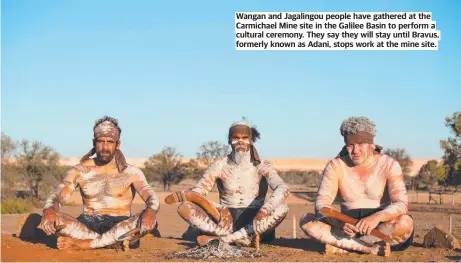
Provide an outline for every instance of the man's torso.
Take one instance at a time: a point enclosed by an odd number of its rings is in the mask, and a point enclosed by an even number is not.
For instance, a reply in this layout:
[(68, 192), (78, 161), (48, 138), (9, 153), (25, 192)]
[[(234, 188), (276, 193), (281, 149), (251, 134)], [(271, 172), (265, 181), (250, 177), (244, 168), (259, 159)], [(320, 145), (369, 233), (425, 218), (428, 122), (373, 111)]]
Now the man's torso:
[(117, 216), (129, 216), (131, 213), (131, 204), (136, 192), (132, 186), (132, 173), (129, 171), (137, 170), (129, 166), (126, 170), (121, 173), (119, 173), (117, 169), (103, 170), (93, 166), (79, 165), (78, 169), (81, 171), (76, 182), (79, 187), (83, 202), (85, 214), (99, 214)]
[(226, 158), (222, 160), (222, 168), (217, 180), (217, 186), (220, 193), (220, 203), (226, 207), (235, 208), (244, 208), (248, 207), (253, 208), (260, 208), (264, 203), (265, 197), (267, 192), (268, 186), (267, 182), (263, 176), (258, 172), (258, 168), (250, 162), (245, 162), (237, 164)]
[(390, 201), (388, 192), (387, 191), (387, 178), (392, 169), (395, 161), (387, 156), (385, 155), (378, 155), (376, 161), (367, 167), (349, 167), (343, 160), (338, 158), (332, 161), (338, 176), (338, 194), (341, 199), (341, 206), (342, 210), (346, 210), (362, 208), (376, 208), (386, 206)]

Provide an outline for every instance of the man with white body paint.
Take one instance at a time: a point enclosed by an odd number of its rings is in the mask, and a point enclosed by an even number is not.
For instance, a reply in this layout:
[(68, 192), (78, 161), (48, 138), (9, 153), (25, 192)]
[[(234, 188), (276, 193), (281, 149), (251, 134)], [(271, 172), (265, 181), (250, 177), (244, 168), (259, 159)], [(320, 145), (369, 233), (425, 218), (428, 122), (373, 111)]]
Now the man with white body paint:
[[(81, 159), (80, 164), (76, 165), (69, 170), (64, 180), (58, 187), (56, 192), (49, 197), (44, 208), (42, 220), (39, 226), (47, 235), (55, 234), (59, 236), (57, 245), (58, 249), (89, 249), (106, 247), (120, 242), (119, 237), (139, 226), (141, 236), (153, 231), (157, 227), (156, 214), (159, 208), (159, 200), (155, 193), (148, 183), (142, 171), (137, 167), (127, 163), (120, 149), (120, 139), (121, 129), (118, 125), (118, 120), (105, 116), (95, 122), (94, 129), (93, 148)], [(66, 214), (58, 212), (60, 208), (71, 195), (78, 186), (80, 188), (83, 204), (83, 213), (76, 219)], [(131, 205), (136, 191), (146, 203), (146, 208), (135, 215), (131, 215)], [(130, 236), (124, 240), (133, 240), (134, 236)], [(131, 247), (139, 247), (138, 241)], [(56, 226), (65, 227), (61, 230), (57, 230)], [(89, 158), (95, 154), (96, 158)]]
[[(366, 117), (350, 117), (342, 123), (340, 130), (345, 142), (345, 146), (335, 159), (329, 161), (324, 170), (315, 205), (317, 216), (313, 214), (305, 214), (300, 220), (300, 226), (307, 235), (325, 244), (326, 253), (331, 254), (352, 251), (388, 256), (393, 251), (406, 249), (411, 245), (414, 231), (412, 217), (408, 215), (408, 198), (401, 168), (398, 162), (389, 156), (380, 153), (382, 148), (374, 144), (375, 124)], [(340, 222), (332, 218), (324, 218), (316, 220), (321, 215), (320, 210), (324, 207), (333, 208), (332, 204), (337, 195), (341, 198), (341, 212), (358, 220), (355, 225)], [(370, 235), (371, 231), (376, 228), (385, 234), (391, 236), (392, 240), (390, 244)]]
[[(245, 121), (235, 122), (229, 129), (228, 142), (232, 148), (232, 152), (227, 156), (214, 162), (208, 167), (203, 176), (192, 190), (178, 192), (166, 197), (165, 200), (167, 204), (181, 202), (178, 208), (178, 213), (191, 227), (199, 232), (195, 237), (200, 245), (204, 245), (211, 240), (218, 239), (227, 243), (233, 243), (244, 246), (250, 246), (256, 234), (260, 235), (260, 243), (270, 243), (275, 237), (275, 228), (281, 223), (288, 213), (288, 207), (285, 202), (289, 194), (289, 190), (287, 186), (279, 176), (274, 168), (268, 161), (260, 159), (253, 143), (261, 136), (256, 128), (251, 126)], [(213, 187), (216, 182), (219, 193), (219, 204), (208, 200), (204, 198)], [(273, 190), (272, 195), (265, 202), (268, 186)]]

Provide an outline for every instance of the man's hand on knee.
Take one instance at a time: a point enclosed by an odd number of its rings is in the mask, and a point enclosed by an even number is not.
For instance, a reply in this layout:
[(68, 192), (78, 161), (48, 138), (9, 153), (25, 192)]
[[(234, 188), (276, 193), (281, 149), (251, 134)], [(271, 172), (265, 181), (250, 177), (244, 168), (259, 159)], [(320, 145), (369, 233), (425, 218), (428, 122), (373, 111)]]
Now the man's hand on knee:
[(256, 216), (255, 215), (255, 220), (259, 221), (268, 216), (269, 215), (269, 211), (265, 209), (261, 208), (258, 212)]
[(359, 231), (359, 230), (356, 226), (346, 223), (345, 223), (342, 229), (347, 236), (351, 238), (355, 237)]
[(51, 235), (56, 233), (55, 224), (57, 219), (57, 215), (55, 211), (52, 209), (46, 209), (44, 211), (42, 219), (38, 227), (38, 228), (43, 230), (47, 235)]
[(373, 214), (358, 221), (356, 225), (356, 227), (359, 231), (360, 234), (365, 235), (370, 235), (372, 230), (376, 228), (379, 224), (380, 223), (380, 219), (378, 215), (377, 214)]
[(153, 230), (156, 224), (156, 219), (155, 210), (154, 210), (151, 208), (146, 208), (142, 214), (141, 221), (141, 225), (140, 234), (143, 234), (152, 230)]

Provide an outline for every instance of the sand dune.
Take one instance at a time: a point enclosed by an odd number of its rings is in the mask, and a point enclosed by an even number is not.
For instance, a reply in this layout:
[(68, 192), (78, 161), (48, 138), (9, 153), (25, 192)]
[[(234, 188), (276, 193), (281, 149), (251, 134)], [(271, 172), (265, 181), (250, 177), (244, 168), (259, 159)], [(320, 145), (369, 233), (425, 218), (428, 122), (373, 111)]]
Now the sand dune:
[[(311, 170), (322, 171), (329, 160), (327, 159), (268, 159), (268, 161), (274, 165), (276, 169), (283, 171), (292, 170), (298, 170), (307, 171)], [(411, 175), (416, 175), (421, 167), (431, 159), (413, 159), (413, 163)], [(144, 163), (148, 158), (127, 158), (127, 162), (133, 165), (140, 167), (144, 167)], [(78, 164), (80, 158), (76, 157), (61, 158), (61, 165), (73, 165)], [(191, 159), (184, 159), (185, 162), (187, 162)], [(440, 162), (440, 159), (435, 159)]]

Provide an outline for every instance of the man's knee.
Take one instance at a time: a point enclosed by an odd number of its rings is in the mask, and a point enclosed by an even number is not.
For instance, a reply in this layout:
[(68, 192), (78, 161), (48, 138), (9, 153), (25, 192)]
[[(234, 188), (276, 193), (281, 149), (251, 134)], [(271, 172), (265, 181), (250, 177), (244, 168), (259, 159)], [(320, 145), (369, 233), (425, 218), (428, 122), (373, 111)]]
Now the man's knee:
[(180, 216), (184, 219), (186, 219), (190, 218), (192, 213), (196, 207), (196, 205), (191, 202), (187, 201), (184, 201), (178, 206), (177, 211)]
[(407, 229), (413, 229), (413, 218), (407, 214), (403, 214), (405, 215), (401, 215), (397, 218), (395, 223), (396, 227)]
[(411, 238), (412, 235), (414, 231), (414, 227), (413, 218), (406, 214), (398, 217), (394, 225), (394, 235), (399, 236), (403, 240), (401, 241), (406, 241)]
[(391, 246), (391, 250), (396, 251), (402, 251), (409, 247), (413, 242), (414, 232), (414, 228), (413, 219), (411, 216), (407, 215), (401, 215), (396, 219), (395, 226), (394, 236), (396, 236), (398, 240), (399, 244), (398, 244)]
[(77, 218), (75, 218), (65, 213), (60, 212), (56, 212), (56, 225), (65, 225), (73, 222), (78, 221)]
[(270, 218), (271, 217), (274, 217), (275, 221), (276, 221), (279, 223), (285, 218), (289, 211), (289, 209), (288, 205), (284, 204), (282, 204), (275, 208), (275, 210), (269, 213)]
[(409, 235), (413, 230), (413, 218), (410, 216), (406, 214), (402, 215), (401, 215), (394, 219), (390, 221), (386, 222), (381, 226), (379, 227), (383, 232), (387, 232), (391, 231), (394, 235), (401, 236), (405, 235), (405, 233), (408, 237)]
[(284, 217), (288, 214), (289, 210), (289, 208), (287, 204), (281, 204), (283, 205), (279, 205), (276, 209), (276, 213), (282, 215)]
[(304, 231), (306, 235), (308, 235), (312, 236), (312, 232), (314, 227), (314, 223), (315, 215), (311, 213), (306, 213), (301, 217), (299, 222), (300, 228)]
[(264, 233), (270, 231), (271, 231), (277, 227), (284, 219), (288, 213), (289, 210), (288, 205), (284, 204), (277, 206), (273, 211), (269, 211), (269, 213), (262, 217), (256, 217), (253, 222), (255, 227), (258, 232), (262, 232)]

